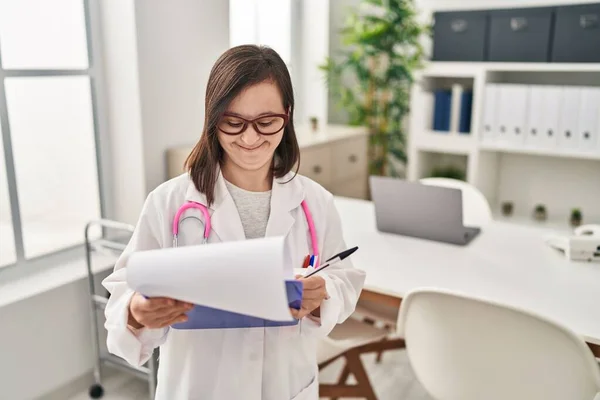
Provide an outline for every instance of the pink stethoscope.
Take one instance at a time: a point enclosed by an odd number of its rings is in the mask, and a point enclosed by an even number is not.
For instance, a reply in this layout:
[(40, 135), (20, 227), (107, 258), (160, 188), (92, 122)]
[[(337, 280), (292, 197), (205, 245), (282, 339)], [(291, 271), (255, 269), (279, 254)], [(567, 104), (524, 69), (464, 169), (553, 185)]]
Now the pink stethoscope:
[[(173, 222), (172, 230), (173, 236), (173, 247), (178, 247), (179, 225), (186, 219), (192, 218), (202, 222), (198, 217), (190, 216), (182, 218), (182, 216), (188, 209), (198, 209), (203, 215), (205, 223), (204, 224), (204, 231), (202, 244), (206, 244), (211, 230), (211, 218), (209, 213), (207, 207), (199, 203), (191, 201), (188, 201), (180, 207), (176, 213)], [(306, 201), (302, 201), (301, 205), (307, 221), (311, 240), (313, 254), (318, 261), (319, 255), (318, 242), (314, 222)]]

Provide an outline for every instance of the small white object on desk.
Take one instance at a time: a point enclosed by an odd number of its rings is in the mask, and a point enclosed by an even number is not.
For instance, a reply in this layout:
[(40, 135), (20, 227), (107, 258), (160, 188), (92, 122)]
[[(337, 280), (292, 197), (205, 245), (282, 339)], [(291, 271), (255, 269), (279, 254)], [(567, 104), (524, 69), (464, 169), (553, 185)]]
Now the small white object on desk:
[(546, 243), (552, 247), (564, 252), (567, 259), (574, 261), (579, 261), (600, 262), (600, 225), (585, 225), (577, 228), (574, 235), (568, 236), (560, 236), (556, 235), (550, 236), (546, 239)]

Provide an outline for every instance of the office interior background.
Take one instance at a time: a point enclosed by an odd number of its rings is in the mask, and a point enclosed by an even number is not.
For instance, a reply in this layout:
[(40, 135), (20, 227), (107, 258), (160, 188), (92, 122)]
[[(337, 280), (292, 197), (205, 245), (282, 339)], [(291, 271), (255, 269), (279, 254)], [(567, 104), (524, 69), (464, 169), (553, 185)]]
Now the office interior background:
[[(296, 97), (295, 119), (302, 156), (300, 173), (317, 181), (336, 196), (370, 200), (368, 176), (375, 173), (414, 181), (429, 177), (455, 178), (476, 187), (487, 199), (495, 219), (523, 226), (536, 225), (568, 231), (578, 224), (600, 224), (600, 47), (592, 47), (588, 59), (552, 60), (553, 37), (537, 37), (530, 48), (520, 48), (514, 55), (508, 42), (489, 45), (495, 34), (482, 28), (481, 43), (453, 42), (449, 35), (433, 36), (431, 26), (435, 12), (481, 11), (588, 4), (598, 14), (598, 1), (544, 0), (414, 0), (415, 17), (409, 22), (422, 31), (413, 47), (419, 56), (404, 58), (415, 84), (397, 84), (398, 92), (381, 90), (375, 99), (404, 93), (406, 110), (392, 123), (396, 130), (383, 158), (369, 141), (375, 134), (367, 119), (357, 118), (354, 107), (339, 100), (343, 89), (327, 83), (326, 60), (338, 61), (360, 46), (345, 43), (341, 31), (352, 12), (381, 12), (367, 0), (3, 0), (0, 4), (0, 274), (0, 399), (87, 399), (87, 389), (93, 382), (93, 339), (90, 329), (89, 293), (83, 244), (85, 224), (100, 217), (135, 225), (146, 195), (161, 183), (183, 172), (183, 161), (199, 137), (204, 120), (204, 91), (210, 69), (219, 55), (229, 47), (246, 43), (265, 44), (275, 49), (289, 66)], [(374, 353), (363, 358), (375, 391), (380, 399), (431, 399), (413, 374), (404, 350), (385, 351), (379, 363)], [(147, 398), (147, 385), (123, 372), (108, 368), (105, 399)], [(96, 288), (112, 267), (110, 254), (94, 255)], [(337, 84), (366, 96), (360, 81), (346, 68)], [(321, 371), (323, 380), (337, 380), (340, 364)], [(470, 29), (479, 23), (467, 14)], [(556, 21), (552, 19), (553, 34), (558, 34)], [(553, 129), (554, 139), (543, 134)]]

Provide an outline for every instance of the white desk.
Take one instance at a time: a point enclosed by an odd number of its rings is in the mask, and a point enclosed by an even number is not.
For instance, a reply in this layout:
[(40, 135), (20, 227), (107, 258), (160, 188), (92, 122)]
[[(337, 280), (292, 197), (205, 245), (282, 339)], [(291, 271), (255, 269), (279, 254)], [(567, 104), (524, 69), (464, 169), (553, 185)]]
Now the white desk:
[(537, 313), (563, 324), (584, 338), (596, 356), (600, 358), (600, 263), (576, 263), (567, 261), (563, 255), (548, 247), (542, 240), (548, 231), (535, 227), (526, 227), (504, 222), (493, 222), (482, 230), (481, 234), (467, 246), (458, 246), (377, 232), (373, 204), (367, 201), (337, 197), (335, 201), (342, 220), (344, 236), (348, 246), (359, 245), (359, 250), (352, 257), (353, 265), (367, 272), (364, 293), (380, 295), (381, 298), (396, 299), (398, 306), (402, 297), (410, 290), (419, 287), (434, 287), (448, 289), (504, 303)]

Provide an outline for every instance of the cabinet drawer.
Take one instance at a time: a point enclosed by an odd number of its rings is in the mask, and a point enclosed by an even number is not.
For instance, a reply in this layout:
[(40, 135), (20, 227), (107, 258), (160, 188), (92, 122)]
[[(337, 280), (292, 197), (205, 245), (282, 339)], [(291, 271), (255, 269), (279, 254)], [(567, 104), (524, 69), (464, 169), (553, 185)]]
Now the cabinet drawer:
[(314, 147), (301, 150), (299, 174), (303, 175), (317, 182), (326, 188), (330, 187), (332, 180), (332, 169), (331, 152), (328, 146), (322, 147)]
[(360, 175), (362, 176), (355, 177), (347, 181), (336, 182), (332, 188), (331, 192), (335, 195), (345, 197), (361, 199), (368, 199), (368, 180), (366, 175)]
[(361, 137), (349, 139), (332, 144), (333, 176), (334, 183), (347, 180), (353, 177), (366, 174), (368, 166), (367, 163), (367, 136), (361, 136)]

